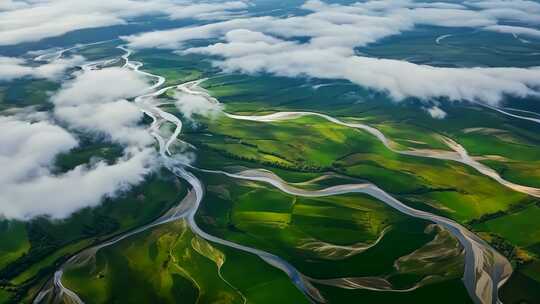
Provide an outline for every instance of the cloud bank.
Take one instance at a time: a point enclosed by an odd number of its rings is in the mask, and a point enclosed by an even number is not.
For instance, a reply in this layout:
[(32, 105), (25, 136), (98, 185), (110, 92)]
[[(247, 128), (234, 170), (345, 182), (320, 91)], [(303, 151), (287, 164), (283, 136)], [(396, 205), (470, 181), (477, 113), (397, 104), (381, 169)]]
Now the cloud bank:
[(494, 26), (490, 26), (486, 27), (486, 29), (502, 33), (507, 33), (517, 35), (521, 35), (540, 38), (540, 30), (536, 29), (518, 26), (498, 25), (492, 25)]
[(178, 110), (188, 119), (192, 120), (194, 114), (212, 118), (221, 113), (223, 109), (221, 104), (217, 103), (213, 103), (206, 98), (202, 96), (182, 93), (183, 92), (176, 92), (174, 96), (175, 100), (175, 105)]
[(31, 123), (19, 120), (12, 117), (0, 117), (0, 127), (2, 131), (0, 134), (0, 165), (2, 168), (2, 175), (0, 175), (0, 184), (19, 182), (23, 181), (29, 177), (41, 175), (45, 169), (54, 159), (60, 153), (67, 152), (77, 146), (78, 142), (72, 135), (65, 130), (59, 127), (46, 122), (41, 122)]
[(2, 169), (0, 176), (0, 217), (24, 220), (37, 216), (44, 215), (54, 218), (65, 218), (81, 208), (96, 206), (106, 197), (113, 197), (142, 182), (148, 174), (154, 171), (158, 164), (157, 154), (153, 146), (153, 139), (140, 124), (143, 115), (135, 105), (125, 99), (142, 93), (148, 85), (147, 79), (129, 70), (117, 68), (79, 72), (74, 79), (65, 83), (51, 98), (55, 106), (53, 117), (65, 123), (69, 130), (95, 134), (112, 142), (121, 144), (124, 148), (124, 155), (113, 164), (109, 164), (103, 161), (79, 166), (70, 171), (54, 175), (52, 169), (56, 158), (59, 154), (68, 153), (78, 145), (78, 140), (67, 130), (50, 122), (48, 115), (33, 115), (27, 111), (6, 112), (12, 116), (0, 116), (0, 165)]
[(440, 68), (397, 60), (355, 56), (342, 50), (330, 49), (307, 48), (301, 44), (280, 41), (275, 43), (269, 43), (259, 40), (251, 42), (229, 40), (228, 42), (200, 48), (190, 49), (186, 52), (192, 52), (223, 56), (224, 60), (215, 63), (227, 72), (241, 71), (247, 73), (269, 72), (277, 75), (295, 77), (306, 75), (314, 77), (332, 79), (345, 79), (365, 87), (386, 92), (398, 101), (408, 97), (414, 97), (426, 100), (442, 97), (457, 101), (461, 100), (480, 101), (495, 105), (507, 94), (522, 97), (539, 94), (536, 89), (540, 84), (540, 67), (526, 69), (516, 68)]
[[(425, 3), (409, 1), (374, 1), (360, 2), (349, 5), (328, 4), (317, 0), (309, 0), (301, 7), (310, 12), (306, 16), (274, 17), (259, 17), (228, 20), (200, 26), (153, 32), (124, 37), (133, 48), (161, 48), (180, 49), (187, 53), (197, 53), (222, 57), (214, 63), (225, 71), (251, 73), (266, 72), (289, 77), (307, 76), (329, 79), (345, 79), (362, 86), (386, 92), (397, 100), (413, 97), (425, 100), (441, 98), (452, 100), (469, 100), (496, 105), (507, 95), (522, 97), (539, 94), (540, 80), (540, 68), (449, 68), (420, 65), (404, 61), (358, 56), (355, 49), (414, 28), (418, 25), (433, 25), (445, 27), (469, 27), (503, 32), (536, 33), (534, 29), (503, 26), (497, 23), (502, 20), (514, 20), (523, 17), (540, 22), (540, 11), (536, 10), (536, 5), (525, 1), (513, 3), (497, 1), (483, 1), (465, 5), (476, 5), (475, 9), (466, 6), (449, 3)], [(186, 49), (184, 43), (192, 39), (204, 39), (221, 38), (222, 42), (206, 46)]]
[(132, 103), (124, 99), (140, 95), (148, 86), (147, 79), (131, 70), (114, 67), (98, 70), (84, 71), (71, 81), (65, 83), (62, 87), (51, 99), (55, 106), (54, 113), (57, 118), (67, 123), (70, 128), (101, 135), (112, 141), (127, 145), (135, 145), (141, 147), (147, 146), (153, 143), (152, 137), (139, 124), (143, 117), (143, 113)]
[(145, 1), (139, 0), (94, 0), (90, 1), (82, 0), (29, 0), (27, 1), (9, 1), (0, 3), (0, 45), (10, 45), (24, 42), (37, 41), (45, 38), (57, 36), (76, 30), (102, 27), (123, 24), (127, 24), (131, 19), (146, 15), (154, 15), (165, 16), (171, 19), (211, 19), (224, 17), (228, 12), (242, 10), (248, 6), (244, 1), (238, 1), (193, 3), (192, 1), (156, 0)]
[(19, 78), (27, 77), (48, 79), (53, 80), (57, 80), (64, 74), (67, 69), (74, 67), (80, 64), (84, 61), (84, 58), (80, 56), (74, 56), (70, 58), (58, 59), (42, 65), (32, 66), (26, 60), (18, 58), (0, 56), (0, 81), (10, 81)]
[(0, 176), (0, 217), (13, 219), (26, 220), (39, 215), (45, 215), (55, 218), (65, 218), (80, 208), (98, 205), (104, 197), (113, 197), (117, 194), (143, 181), (145, 176), (154, 169), (155, 154), (152, 148), (140, 149), (128, 149), (124, 157), (111, 166), (103, 162), (99, 162), (91, 166), (81, 165), (70, 171), (59, 175), (53, 175), (51, 171), (52, 163), (59, 154), (68, 152), (79, 144), (77, 140), (67, 131), (46, 121), (30, 123), (11, 116), (0, 117), (0, 153), (0, 165), (2, 169)]

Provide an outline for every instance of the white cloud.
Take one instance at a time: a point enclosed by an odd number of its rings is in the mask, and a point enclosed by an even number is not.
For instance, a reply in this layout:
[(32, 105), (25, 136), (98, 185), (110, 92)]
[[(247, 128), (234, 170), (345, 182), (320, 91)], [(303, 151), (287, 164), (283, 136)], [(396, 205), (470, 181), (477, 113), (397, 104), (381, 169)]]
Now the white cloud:
[(496, 23), (496, 19), (489, 15), (485, 14), (481, 11), (475, 11), (463, 9), (451, 9), (429, 8), (414, 8), (416, 9), (404, 10), (400, 10), (398, 14), (406, 14), (417, 24), (433, 25), (447, 27), (478, 27), (491, 25)]
[[(70, 133), (59, 127), (44, 121), (41, 122), (31, 123), (19, 120), (13, 117), (0, 116), (0, 152), (0, 167), (2, 168), (0, 178), (0, 185), (19, 182), (31, 177), (40, 175), (59, 153), (66, 152), (77, 146), (78, 142)], [(0, 194), (6, 191), (2, 189)]]
[[(113, 197), (139, 183), (158, 166), (157, 155), (155, 148), (148, 146), (153, 143), (152, 139), (142, 126), (136, 125), (142, 117), (141, 112), (131, 103), (125, 100), (111, 101), (111, 96), (97, 95), (102, 102), (92, 99), (96, 95), (86, 96), (82, 95), (95, 78), (82, 74), (63, 88), (69, 92), (61, 90), (56, 97), (59, 103), (55, 109), (55, 116), (65, 121), (71, 128), (105, 135), (111, 140), (125, 145), (124, 156), (111, 165), (101, 160), (91, 165), (81, 165), (65, 173), (53, 174), (51, 169), (57, 156), (62, 153), (67, 153), (79, 144), (77, 139), (66, 130), (42, 119), (50, 119), (47, 115), (29, 113), (31, 109), (8, 111), (13, 116), (0, 116), (0, 176), (0, 217), (24, 220), (41, 215), (45, 215), (55, 218), (64, 218), (81, 208), (96, 206), (106, 197)], [(146, 86), (146, 82), (121, 73), (117, 75), (131, 79), (132, 83), (127, 83), (125, 78), (121, 83), (125, 91), (118, 88), (110, 93), (115, 96), (123, 96), (132, 92), (135, 85)], [(114, 70), (109, 72), (108, 76), (115, 74)], [(25, 120), (32, 119), (33, 123)]]
[(55, 113), (56, 117), (68, 123), (71, 128), (82, 130), (89, 133), (95, 133), (104, 134), (109, 140), (126, 145), (134, 145), (147, 146), (153, 144), (153, 139), (144, 128), (139, 125), (143, 117), (143, 113), (132, 103), (125, 100), (119, 100), (100, 104), (83, 104), (76, 106), (59, 107), (55, 109)]
[(443, 110), (437, 106), (431, 106), (433, 107), (425, 108), (425, 109), (432, 118), (437, 119), (443, 119), (446, 117), (447, 113)]
[(521, 23), (532, 24), (540, 24), (540, 3), (532, 1), (516, 0), (509, 1), (505, 0), (488, 0), (486, 1), (472, 1), (464, 2), (469, 6), (482, 9), (482, 14), (488, 15), (503, 21), (517, 21)]
[(0, 205), (6, 217), (26, 219), (39, 215), (48, 215), (54, 218), (64, 218), (82, 208), (96, 206), (100, 203), (104, 197), (114, 197), (120, 193), (128, 190), (131, 186), (141, 183), (147, 174), (153, 171), (155, 162), (153, 149), (140, 150), (126, 156), (114, 164), (109, 165), (104, 162), (98, 162), (93, 167), (79, 166), (72, 170), (58, 176), (48, 175), (43, 175), (29, 181), (7, 186), (1, 195), (2, 199)]
[(90, 167), (83, 165), (65, 173), (57, 175), (51, 174), (50, 167), (56, 156), (61, 153), (67, 152), (77, 145), (77, 141), (66, 131), (59, 127), (46, 122), (29, 123), (9, 117), (0, 117), (0, 127), (3, 131), (0, 135), (0, 165), (3, 169), (0, 173), (0, 217), (15, 219), (26, 220), (39, 215), (45, 215), (55, 218), (64, 218), (83, 207), (96, 206), (105, 197), (112, 197), (143, 181), (145, 176), (154, 169), (155, 161), (155, 154), (153, 149), (130, 149), (125, 156), (114, 164), (109, 165), (104, 162), (99, 162)]
[(484, 29), (492, 31), (494, 31), (502, 33), (507, 33), (517, 35), (522, 35), (540, 38), (540, 30), (536, 29), (529, 28), (517, 26), (499, 25), (495, 25), (493, 26), (489, 26), (484, 28)]
[(51, 98), (55, 105), (60, 106), (65, 106), (85, 104), (96, 104), (114, 101), (119, 99), (133, 97), (142, 93), (148, 85), (146, 79), (142, 76), (136, 73), (126, 69), (115, 67), (105, 69), (85, 71), (78, 75), (74, 80), (64, 83), (61, 89)]
[(278, 75), (294, 77), (306, 75), (314, 77), (332, 79), (342, 78), (366, 87), (387, 92), (398, 101), (408, 97), (417, 97), (425, 100), (440, 97), (445, 97), (451, 100), (461, 100), (482, 101), (492, 104), (499, 102), (505, 94), (519, 96), (538, 95), (534, 88), (540, 87), (540, 68), (521, 69), (517, 68), (446, 68), (415, 64), (404, 61), (357, 56), (351, 55), (349, 50), (338, 48), (315, 48), (308, 45), (280, 40), (268, 44), (268, 38), (247, 42), (243, 39), (237, 42), (229, 34), (227, 43), (221, 43), (199, 48), (193, 48), (186, 51), (223, 56), (223, 60), (215, 63), (227, 72), (239, 71), (247, 73), (270, 72)]
[(283, 38), (300, 37), (311, 37), (310, 45), (325, 47), (333, 45), (352, 47), (364, 46), (386, 37), (410, 30), (417, 25), (432, 25), (446, 27), (477, 27), (482, 28), (497, 25), (499, 18), (521, 22), (526, 13), (527, 19), (540, 21), (540, 11), (532, 11), (518, 5), (511, 7), (500, 7), (493, 3), (493, 8), (489, 8), (488, 4), (484, 4), (485, 8), (471, 10), (462, 5), (447, 3), (427, 3), (408, 1), (375, 1), (359, 2), (349, 5), (328, 4), (317, 0), (309, 0), (301, 7), (312, 12), (304, 16), (291, 16), (286, 18), (268, 17), (260, 17), (236, 19), (213, 23), (201, 26), (158, 31), (123, 37), (133, 47), (143, 48), (147, 47), (170, 48), (180, 48), (183, 42), (192, 39), (200, 39), (221, 37), (229, 31), (237, 29), (245, 29), (262, 32)]
[(534, 1), (520, 0), (486, 0), (484, 1), (466, 1), (465, 4), (474, 7), (485, 9), (511, 9), (518, 10), (524, 12), (540, 13), (540, 3)]
[(42, 65), (34, 66), (30, 65), (24, 59), (9, 57), (4, 57), (0, 56), (0, 81), (9, 81), (14, 79), (26, 77), (52, 79), (50, 80), (55, 80), (61, 77), (66, 70), (82, 63), (85, 60), (80, 56), (76, 56), (69, 58), (56, 60)]
[(175, 92), (175, 105), (177, 108), (186, 118), (191, 119), (194, 114), (200, 115), (212, 118), (221, 113), (222, 109), (222, 105), (218, 103), (214, 103), (210, 101), (202, 96), (182, 93), (183, 92)]
[(132, 103), (124, 99), (140, 95), (148, 87), (148, 83), (144, 76), (130, 70), (114, 67), (97, 70), (84, 71), (71, 81), (65, 83), (62, 87), (51, 99), (55, 106), (54, 113), (56, 117), (68, 124), (70, 128), (81, 130), (87, 132), (104, 135), (110, 140), (126, 145), (146, 146), (153, 143), (153, 139), (139, 124), (143, 117), (143, 113)]
[(228, 12), (246, 8), (247, 4), (242, 1), (232, 1), (217, 3), (194, 3), (190, 1), (158, 0), (145, 1), (135, 0), (94, 0), (90, 1), (82, 0), (41, 0), (34, 1), (18, 2), (9, 1), (0, 5), (0, 45), (9, 45), (23, 42), (36, 41), (45, 38), (57, 36), (76, 30), (123, 24), (127, 23), (133, 18), (145, 15), (160, 15), (167, 16), (172, 19), (197, 18), (205, 19), (224, 16)]
[[(249, 28), (253, 26), (263, 26), (268, 24), (274, 19), (270, 17), (256, 17), (254, 18), (235, 19), (216, 23), (211, 23), (206, 25), (193, 27), (185, 27), (176, 29), (159, 31), (148, 32), (138, 35), (126, 36), (121, 38), (129, 42), (130, 47), (135, 48), (160, 48), (173, 49), (180, 48), (183, 42), (193, 39), (204, 39), (218, 37), (231, 30), (242, 28)], [(166, 39), (167, 35), (170, 39)]]
[[(458, 27), (466, 26), (494, 30), (498, 20), (494, 15), (486, 10), (471, 10), (461, 6), (437, 4), (427, 4), (409, 1), (370, 1), (348, 5), (328, 4), (314, 0), (305, 3), (303, 8), (312, 12), (306, 15), (281, 18), (263, 17), (236, 19), (199, 26), (147, 33), (125, 37), (132, 47), (182, 48), (183, 43), (191, 39), (223, 38), (223, 42), (203, 47), (192, 48), (184, 51), (220, 56), (224, 59), (214, 62), (225, 71), (239, 71), (247, 73), (269, 72), (279, 75), (295, 77), (300, 76), (345, 79), (365, 87), (387, 92), (397, 100), (409, 97), (428, 99), (443, 97), (453, 100), (483, 101), (492, 104), (498, 103), (506, 94), (520, 97), (539, 94), (540, 68), (446, 68), (415, 64), (403, 61), (357, 56), (354, 49), (410, 29), (419, 24)], [(306, 42), (290, 39), (296, 37), (309, 37)], [(517, 10), (519, 5), (508, 9)]]
[(9, 108), (1, 112), (0, 111), (0, 115), (9, 116), (14, 119), (29, 122), (37, 122), (49, 120), (50, 116), (49, 112), (43, 111), (37, 111), (36, 106), (28, 106), (26, 107), (17, 107)]

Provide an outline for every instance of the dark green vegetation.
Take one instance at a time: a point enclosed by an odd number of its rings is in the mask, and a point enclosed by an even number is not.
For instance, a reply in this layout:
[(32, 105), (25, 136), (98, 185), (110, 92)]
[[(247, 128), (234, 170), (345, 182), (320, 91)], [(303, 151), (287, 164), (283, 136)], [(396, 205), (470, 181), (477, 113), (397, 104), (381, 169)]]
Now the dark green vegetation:
[(21, 80), (15, 80), (11, 82), (4, 82), (0, 81), (0, 111), (12, 108), (31, 106), (38, 106), (39, 109), (47, 109), (52, 107), (52, 105), (46, 101), (48, 98), (48, 92), (55, 90), (60, 86), (56, 83), (45, 80), (33, 80), (23, 79)]
[(24, 222), (13, 221), (3, 220), (0, 223), (0, 239), (4, 240), (0, 246), (0, 268), (2, 268), (15, 260), (26, 252), (27, 252), (30, 247), (30, 245), (26, 231)]
[[(456, 67), (472, 67), (481, 66), (504, 67), (528, 67), (539, 59), (534, 54), (540, 50), (538, 43), (523, 43), (511, 35), (502, 35), (498, 33), (486, 31), (478, 31), (471, 29), (463, 28), (450, 31), (448, 28), (431, 26), (422, 26), (404, 35), (392, 36), (361, 48), (361, 52), (370, 56), (405, 60), (419, 64), (425, 64), (433, 66)], [(450, 34), (451, 34), (437, 43), (436, 39), (444, 35)], [(534, 37), (531, 41), (538, 41)]]

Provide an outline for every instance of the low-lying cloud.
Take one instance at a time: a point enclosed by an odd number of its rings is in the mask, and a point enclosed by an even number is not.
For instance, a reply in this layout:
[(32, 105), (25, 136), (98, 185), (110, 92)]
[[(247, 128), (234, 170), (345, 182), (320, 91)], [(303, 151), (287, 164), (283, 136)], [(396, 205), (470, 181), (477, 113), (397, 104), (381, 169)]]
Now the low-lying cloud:
[(221, 19), (228, 13), (245, 9), (248, 5), (243, 1), (237, 1), (194, 3), (190, 1), (166, 0), (151, 0), (147, 1), (135, 0), (94, 0), (90, 1), (82, 0), (42, 0), (38, 1), (9, 1), (5, 3), (0, 3), (0, 45), (10, 45), (24, 42), (37, 41), (45, 38), (57, 36), (77, 30), (125, 24), (134, 18), (146, 15), (152, 15), (165, 16), (171, 19)]
[(133, 145), (146, 146), (153, 143), (153, 139), (144, 128), (139, 125), (143, 117), (143, 113), (132, 103), (125, 100), (119, 100), (117, 101), (100, 104), (82, 104), (77, 106), (59, 107), (55, 109), (55, 115), (63, 121), (67, 122), (71, 128), (83, 131), (89, 133), (99, 133), (111, 141), (126, 145)]
[(0, 56), (0, 81), (9, 81), (20, 78), (28, 77), (55, 80), (59, 79), (64, 74), (67, 69), (72, 68), (80, 64), (84, 61), (84, 58), (80, 56), (75, 56), (68, 58), (58, 59), (48, 63), (40, 65), (30, 65), (25, 59), (10, 57), (4, 57)]
[(132, 97), (142, 93), (148, 85), (146, 79), (142, 76), (132, 71), (117, 67), (103, 69), (84, 71), (73, 80), (64, 83), (61, 89), (52, 98), (53, 103), (57, 106), (68, 106), (84, 104), (97, 104), (114, 101), (119, 99)]
[(104, 197), (112, 197), (143, 181), (146, 175), (150, 173), (155, 167), (155, 153), (152, 148), (138, 149), (128, 148), (123, 158), (110, 165), (102, 161), (96, 163), (91, 166), (82, 165), (62, 174), (54, 175), (51, 171), (55, 158), (60, 154), (68, 152), (78, 145), (77, 139), (66, 130), (47, 121), (41, 121), (32, 123), (20, 120), (12, 116), (2, 116), (0, 120), (0, 155), (0, 165), (2, 169), (0, 176), (0, 217), (12, 219), (26, 220), (36, 216), (45, 215), (54, 218), (64, 218), (83, 207), (95, 206), (101, 202)]
[[(132, 47), (145, 48), (149, 47), (179, 49), (189, 53), (198, 53), (222, 57), (214, 63), (227, 72), (259, 73), (267, 72), (290, 77), (306, 76), (331, 79), (345, 79), (362, 86), (386, 92), (397, 100), (412, 97), (428, 100), (438, 98), (484, 102), (495, 105), (506, 95), (522, 97), (539, 94), (540, 80), (540, 68), (449, 68), (420, 65), (404, 61), (358, 56), (355, 49), (414, 28), (418, 25), (433, 25), (445, 27), (469, 27), (492, 31), (507, 32), (517, 31), (522, 35), (527, 28), (529, 33), (536, 31), (532, 28), (502, 27), (498, 21), (518, 21), (523, 16), (540, 21), (540, 12), (529, 2), (504, 3), (497, 1), (484, 1), (472, 4), (438, 3), (425, 3), (409, 1), (374, 1), (360, 2), (349, 5), (329, 4), (315, 0), (309, 0), (301, 7), (311, 12), (305, 16), (275, 17), (261, 17), (236, 19), (199, 26), (159, 31), (124, 37)], [(222, 38), (222, 42), (200, 47), (186, 49), (184, 43), (193, 39), (205, 39)]]
[(62, 87), (51, 99), (55, 106), (54, 115), (62, 121), (67, 123), (69, 128), (104, 136), (111, 141), (126, 145), (146, 146), (153, 143), (153, 139), (144, 128), (139, 125), (143, 117), (143, 113), (132, 103), (124, 99), (140, 95), (149, 86), (145, 77), (130, 70), (114, 67), (98, 70), (84, 71), (71, 81), (65, 83)]
[(342, 78), (365, 87), (386, 92), (398, 101), (408, 97), (414, 97), (427, 100), (442, 97), (457, 101), (461, 100), (480, 101), (495, 105), (507, 94), (522, 97), (539, 94), (536, 88), (540, 87), (540, 67), (526, 69), (518, 68), (446, 68), (421, 65), (399, 60), (381, 59), (352, 55), (345, 50), (310, 48), (300, 44), (282, 41), (270, 43), (261, 40), (250, 43), (229, 40), (228, 42), (199, 48), (194, 48), (186, 51), (214, 55), (219, 55), (225, 58), (214, 63), (227, 72), (241, 71), (247, 73), (269, 72), (277, 75), (295, 77), (306, 75), (314, 77), (332, 79)]
[[(81, 208), (96, 206), (106, 197), (113, 197), (142, 182), (149, 173), (153, 172), (158, 165), (157, 154), (153, 146), (153, 139), (140, 124), (143, 114), (134, 104), (125, 99), (142, 93), (149, 86), (146, 78), (132, 71), (118, 68), (109, 68), (101, 70), (84, 71), (77, 74), (75, 78), (65, 83), (51, 98), (55, 107), (51, 116), (43, 114), (33, 115), (27, 111), (12, 111), (3, 113), (11, 116), (0, 116), (0, 165), (2, 169), (0, 176), (0, 217), (25, 220), (36, 216), (45, 215), (54, 218), (64, 218)], [(78, 139), (67, 130), (93, 134), (124, 147), (124, 155), (113, 164), (100, 161), (78, 166), (72, 170), (58, 174), (53, 173), (54, 163), (59, 154), (68, 153), (78, 145)], [(65, 129), (53, 123), (53, 118), (67, 126)]]
[(447, 115), (447, 113), (443, 110), (437, 106), (431, 106), (433, 107), (425, 108), (425, 109), (430, 116), (435, 119), (444, 119)]
[(490, 26), (486, 27), (487, 30), (494, 31), (502, 33), (507, 33), (515, 35), (522, 35), (532, 37), (540, 38), (540, 30), (531, 28), (517, 26), (501, 25), (492, 25), (494, 26)]
[(44, 121), (32, 123), (19, 120), (13, 117), (0, 117), (0, 153), (0, 165), (2, 168), (2, 173), (0, 176), (0, 184), (21, 182), (30, 177), (41, 175), (42, 171), (50, 164), (59, 153), (63, 153), (69, 151), (78, 145), (78, 141), (68, 132), (60, 127), (56, 126)]
[(188, 119), (192, 120), (194, 114), (212, 118), (221, 113), (222, 109), (222, 105), (218, 103), (214, 103), (207, 99), (202, 96), (183, 93), (181, 92), (176, 92), (174, 97), (175, 99), (175, 105), (180, 112)]

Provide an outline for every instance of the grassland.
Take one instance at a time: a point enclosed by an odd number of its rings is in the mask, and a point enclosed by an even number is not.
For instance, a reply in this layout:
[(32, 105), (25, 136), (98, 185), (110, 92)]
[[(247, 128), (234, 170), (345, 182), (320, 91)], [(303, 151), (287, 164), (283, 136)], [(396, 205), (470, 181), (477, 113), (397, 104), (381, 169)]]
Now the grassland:
[[(180, 297), (184, 303), (242, 303), (245, 298), (254, 303), (274, 303), (287, 297), (288, 303), (305, 303), (306, 301), (298, 290), (290, 283), (285, 275), (272, 269), (260, 260), (237, 252), (231, 253), (226, 249), (216, 247), (193, 235), (184, 221), (178, 221), (138, 235), (99, 252), (94, 264), (66, 272), (64, 281), (67, 286), (77, 292), (88, 303), (107, 303), (118, 301), (125, 303), (157, 302), (162, 303), (177, 303)], [(248, 281), (245, 277), (245, 272), (239, 270), (251, 267), (258, 270), (252, 273)]]
[[(534, 201), (521, 194), (510, 191), (470, 169), (456, 163), (413, 159), (381, 150), (377, 153), (354, 153), (342, 159), (321, 171), (330, 170), (371, 181), (395, 191), (402, 200), (415, 207), (443, 214), (467, 223), (484, 215), (499, 212), (510, 214), (521, 208), (528, 208)], [(312, 208), (314, 204), (333, 205), (336, 200), (312, 202), (303, 207), (300, 199), (277, 199), (278, 194), (261, 194), (257, 187), (250, 192), (231, 198), (235, 205), (229, 207), (222, 197), (233, 191), (223, 191), (221, 183), (208, 193), (209, 199), (201, 209), (201, 216), (206, 228), (216, 234), (287, 256), (296, 265), (302, 265), (302, 261), (293, 256), (298, 253), (276, 248), (276, 243), (285, 248), (294, 248), (294, 231), (289, 227), (296, 223), (294, 211), (285, 212), (300, 202), (298, 211), (310, 213), (318, 220), (309, 219), (313, 227), (325, 227), (328, 239), (343, 244), (353, 244), (355, 239), (341, 239), (348, 234), (341, 230), (331, 230), (342, 225), (344, 219), (351, 218), (351, 212), (340, 214), (330, 221), (315, 217), (320, 213), (330, 219), (335, 209), (326, 207)], [(504, 289), (506, 302), (515, 303), (520, 299), (518, 289), (527, 295), (531, 292), (522, 290), (522, 284), (536, 287), (538, 264), (534, 247), (520, 247), (519, 239), (508, 235), (513, 233), (538, 247), (537, 227), (526, 223), (538, 222), (538, 216), (527, 209), (516, 220), (516, 225), (481, 228), (484, 224), (472, 226), (477, 231), (502, 232), (503, 244), (492, 243), (517, 264), (516, 274)], [(380, 297), (375, 293), (366, 291), (343, 291), (328, 287), (321, 288), (336, 296), (332, 299), (338, 302), (358, 297), (379, 301), (393, 301), (402, 300), (408, 303), (418, 303), (436, 294), (448, 294), (449, 298), (463, 288), (460, 280), (438, 282), (432, 286), (419, 289), (406, 296), (385, 295)], [(291, 175), (296, 182), (309, 179), (322, 173), (299, 172), (292, 168), (274, 166), (258, 159), (234, 158), (228, 153), (207, 150), (199, 155), (200, 165), (206, 167), (235, 169), (235, 165), (268, 168), (286, 178)], [(358, 262), (362, 269), (370, 269), (369, 265), (384, 265), (384, 252), (375, 251), (370, 261), (368, 252), (364, 253), (364, 263)], [(392, 232), (385, 239), (390, 240), (389, 246), (394, 250), (397, 243), (401, 244), (405, 238), (401, 235), (392, 240)], [(251, 142), (258, 142), (254, 137), (242, 138), (241, 148), (253, 149)], [(321, 262), (314, 266), (305, 266), (305, 269), (318, 269), (314, 276), (325, 273)], [(298, 144), (299, 140), (279, 140), (277, 144), (292, 142), (287, 151)], [(363, 230), (358, 226), (352, 226), (351, 235), (359, 236)], [(248, 205), (257, 205), (261, 213), (255, 215)], [(339, 273), (339, 266), (332, 264), (330, 273)], [(287, 132), (279, 130), (279, 126), (274, 126), (279, 136), (286, 136)], [(303, 150), (290, 155), (309, 156)], [(405, 227), (396, 225), (398, 231), (407, 231), (409, 224)], [(538, 298), (533, 294), (525, 297), (533, 302)], [(250, 129), (239, 124), (235, 126), (245, 132)], [(299, 231), (317, 233), (302, 226)], [(308, 138), (302, 137), (303, 144), (310, 145)], [(417, 241), (422, 237), (414, 233), (412, 239)], [(352, 261), (345, 269), (355, 269)], [(384, 271), (379, 269), (366, 275)], [(467, 296), (462, 297), (464, 303), (468, 301)], [(241, 217), (248, 211), (249, 217)], [(228, 189), (237, 189), (242, 187), (235, 186)], [(323, 239), (324, 233), (316, 235)], [(275, 148), (280, 152), (286, 148)], [(271, 237), (272, 233), (280, 237)], [(366, 144), (361, 147), (372, 147)], [(305, 131), (311, 129), (304, 126)], [(217, 194), (211, 192), (217, 189)]]
[[(482, 157), (487, 155), (496, 156), (482, 161), (496, 164), (492, 167), (510, 181), (532, 186), (538, 185), (540, 173), (537, 169), (540, 161), (540, 155), (537, 151), (540, 141), (540, 128), (538, 124), (504, 116), (486, 108), (465, 104), (440, 105), (447, 114), (446, 119), (434, 119), (420, 109), (424, 106), (416, 100), (407, 100), (397, 103), (384, 94), (369, 91), (340, 80), (323, 81), (315, 79), (307, 80), (265, 76), (228, 75), (211, 79), (202, 84), (225, 104), (229, 112), (250, 113), (257, 113), (293, 110), (322, 112), (346, 118), (356, 118), (381, 130), (390, 138), (405, 148), (422, 148), (449, 149), (439, 140), (437, 135), (443, 135), (452, 138), (465, 147), (471, 155)], [(332, 84), (328, 86), (319, 85)]]
[(252, 163), (251, 167), (256, 167), (253, 163), (293, 170), (318, 172), (331, 171), (357, 178), (369, 180), (390, 192), (397, 194), (417, 207), (432, 210), (460, 221), (466, 222), (486, 214), (508, 209), (512, 205), (521, 203), (526, 200), (526, 196), (503, 187), (494, 181), (459, 163), (405, 156), (390, 151), (372, 136), (364, 132), (336, 125), (315, 117), (306, 117), (291, 121), (272, 123), (265, 123), (237, 121), (223, 117), (216, 120), (208, 120), (203, 131), (213, 136), (202, 136), (196, 133), (186, 135), (189, 141), (210, 149), (225, 157), (235, 158)]
[(4, 267), (11, 262), (15, 260), (29, 250), (30, 244), (26, 230), (24, 222), (3, 220), (0, 223), (0, 238), (2, 241), (0, 245), (0, 269)]
[(7, 303), (11, 295), (9, 292), (4, 290), (0, 289), (0, 303)]
[(538, 244), (538, 240), (540, 240), (540, 221), (537, 220), (540, 218), (540, 208), (536, 205), (531, 205), (525, 209), (481, 223), (475, 227), (477, 230), (484, 231), (489, 231), (497, 234), (517, 245), (522, 247), (526, 247)]
[(95, 61), (102, 60), (108, 58), (116, 58), (121, 56), (125, 52), (115, 47), (120, 44), (120, 41), (116, 40), (106, 42), (102, 43), (83, 47), (72, 51), (68, 51), (65, 55), (79, 55), (90, 61)]
[[(402, 273), (395, 271), (393, 264), (396, 259), (413, 254), (418, 250), (434, 250), (428, 244), (435, 234), (425, 231), (427, 223), (408, 218), (365, 196), (341, 196), (317, 199), (295, 198), (255, 183), (244, 183), (213, 175), (205, 175), (208, 193), (197, 217), (202, 229), (220, 237), (279, 254), (308, 275), (321, 278), (351, 275), (390, 274), (396, 284), (408, 285), (424, 277), (426, 273), (415, 273), (416, 267), (423, 268), (422, 263), (410, 267)], [(134, 236), (99, 252), (95, 261), (83, 267), (69, 270), (64, 275), (64, 285), (77, 292), (87, 303), (108, 303), (114, 301), (129, 303), (151, 302), (174, 303), (181, 297), (184, 303), (242, 303), (244, 298), (250, 303), (307, 303), (307, 299), (300, 293), (283, 273), (273, 268), (258, 258), (232, 249), (209, 243), (193, 235), (182, 220)], [(313, 239), (345, 245), (360, 242), (372, 242), (387, 226), (392, 226), (378, 245), (360, 254), (336, 260), (306, 248), (299, 248), (304, 241)], [(426, 297), (442, 290), (466, 300), (466, 293), (462, 286), (454, 283), (459, 276), (461, 267), (451, 267), (456, 273), (439, 272), (447, 278), (422, 288), (407, 298), (419, 300), (418, 296)], [(324, 296), (330, 302), (339, 302), (348, 292), (320, 286)], [(399, 299), (386, 293), (372, 293), (371, 300)], [(444, 259), (434, 262), (442, 269), (452, 261)], [(247, 276), (246, 269), (256, 269)], [(249, 212), (249, 218), (242, 217)]]
[[(344, 195), (321, 198), (302, 198), (284, 194), (263, 184), (248, 182), (236, 182), (216, 176), (205, 175), (204, 179), (208, 184), (207, 196), (198, 214), (199, 221), (203, 229), (213, 234), (242, 244), (269, 251), (284, 258), (310, 277), (323, 279), (327, 278), (369, 276), (385, 276), (399, 288), (407, 288), (422, 280), (427, 274), (417, 269), (427, 269), (425, 262), (412, 258), (409, 262), (410, 268), (402, 267), (398, 270), (395, 266), (396, 261), (406, 256), (423, 255), (418, 252), (435, 250), (427, 243), (434, 237), (433, 233), (426, 233), (426, 228), (429, 223), (409, 218), (387, 207), (383, 203), (363, 195)], [(461, 276), (462, 258), (459, 253), (452, 257), (441, 257), (441, 260), (433, 261), (431, 265), (436, 268), (431, 274), (439, 274), (443, 281), (452, 280)], [(338, 302), (339, 295), (329, 291), (326, 295), (330, 302)], [(361, 249), (374, 243), (383, 233), (384, 235), (377, 245), (365, 250)], [(462, 292), (460, 288), (453, 292)]]

